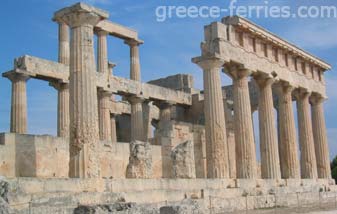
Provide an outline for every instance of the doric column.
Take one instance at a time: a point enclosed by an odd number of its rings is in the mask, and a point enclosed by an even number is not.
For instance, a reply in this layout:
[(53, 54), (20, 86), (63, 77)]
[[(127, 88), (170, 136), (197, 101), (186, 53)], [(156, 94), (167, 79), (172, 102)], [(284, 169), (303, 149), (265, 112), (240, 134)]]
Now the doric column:
[(96, 67), (94, 58), (93, 37), (93, 28), (99, 21), (108, 17), (107, 13), (82, 3), (78, 3), (70, 7), (65, 8), (55, 13), (55, 16), (65, 21), (71, 28), (70, 57), (70, 78), (69, 82), (70, 104), (70, 158), (69, 177), (91, 178), (100, 177), (100, 166), (98, 146), (99, 138), (98, 115), (96, 80)]
[(59, 137), (63, 137), (68, 138), (70, 130), (69, 129), (70, 114), (69, 111), (69, 84), (65, 83), (55, 83), (53, 82), (49, 84), (54, 87), (58, 92), (58, 97), (57, 118), (57, 136)]
[(256, 178), (257, 175), (256, 160), (254, 137), (250, 99), (248, 84), (248, 76), (250, 75), (250, 71), (245, 69), (241, 69), (234, 67), (230, 67), (232, 68), (228, 68), (228, 74), (232, 77), (233, 81), (234, 115), (235, 138), (236, 150), (236, 162), (237, 178), (241, 178), (245, 179), (252, 178)]
[(229, 178), (228, 157), (228, 151), (226, 129), (221, 83), (220, 73), (224, 63), (223, 59), (215, 58), (200, 58), (199, 61), (194, 61), (203, 69), (204, 91), (204, 108), (205, 120), (206, 142), (207, 173), (208, 178)]
[(141, 81), (140, 65), (139, 56), (139, 48), (138, 46), (143, 43), (142, 42), (134, 40), (128, 40), (124, 42), (130, 46), (130, 79), (132, 80)]
[(313, 134), (312, 125), (310, 115), (310, 106), (309, 102), (310, 92), (304, 89), (298, 89), (295, 94), (297, 101), (298, 120), (299, 132), (299, 136), (301, 156), (301, 177), (304, 179), (313, 179), (317, 178), (317, 169), (315, 153)]
[(140, 141), (144, 141), (144, 127), (143, 129), (144, 124), (143, 119), (142, 104), (143, 100), (141, 98), (135, 97), (129, 97), (128, 99), (131, 105), (131, 141), (136, 140)]
[(111, 102), (110, 99), (113, 93), (101, 90), (99, 92), (99, 128), (100, 140), (105, 141), (110, 141), (111, 139), (111, 125), (110, 110), (110, 106)]
[(110, 117), (110, 122), (111, 126), (110, 124), (111, 130), (111, 139), (112, 143), (116, 143), (117, 141), (117, 137), (116, 122), (116, 116), (113, 114), (111, 114)]
[(256, 82), (259, 89), (258, 107), (259, 123), (260, 144), (261, 160), (261, 175), (262, 179), (281, 179), (279, 156), (278, 150), (277, 133), (275, 122), (273, 101), (272, 86), (274, 81), (273, 77), (261, 74), (259, 74), (254, 76)]
[(97, 66), (98, 72), (102, 73), (106, 73), (109, 71), (108, 66), (108, 59), (107, 42), (107, 38), (108, 32), (107, 32), (103, 30), (99, 30), (97, 33)]
[(61, 64), (69, 65), (70, 58), (70, 54), (69, 35), (69, 28), (67, 24), (63, 21), (61, 20), (57, 20), (57, 21), (59, 25), (59, 37), (58, 35), (59, 41), (59, 47), (58, 58), (58, 62), (63, 63)]
[(294, 88), (286, 82), (279, 82), (277, 86), (278, 98), (279, 99), (278, 106), (278, 113), (279, 139), (279, 152), (281, 159), (281, 173), (283, 179), (300, 179), (300, 170), (297, 150), (298, 152), (296, 133), (295, 122), (292, 101), (292, 92)]
[[(144, 136), (143, 119), (142, 100), (136, 97), (133, 97), (129, 100), (131, 104), (131, 140), (136, 140), (145, 141)], [(130, 46), (130, 79), (133, 80), (141, 82), (140, 66), (139, 57), (139, 51), (138, 47), (141, 43), (138, 41), (133, 40), (129, 40), (124, 42)]]
[(157, 140), (161, 143), (162, 159), (162, 177), (165, 178), (173, 178), (173, 164), (171, 156), (171, 154), (173, 147), (173, 142), (171, 134), (172, 132), (172, 125), (171, 121), (172, 111), (172, 107), (173, 103), (167, 102), (155, 102), (157, 103), (153, 103), (158, 107), (160, 111), (158, 127), (159, 137), (161, 137)]
[(11, 110), (10, 132), (21, 134), (26, 134), (27, 132), (27, 100), (26, 83), (29, 78), (30, 77), (23, 74), (13, 73), (7, 76), (7, 78), (11, 80), (12, 84), (11, 108)]
[(326, 129), (323, 104), (324, 100), (324, 99), (321, 95), (317, 94), (313, 94), (310, 98), (310, 100), (312, 107), (312, 116), (313, 134), (314, 138), (315, 150), (317, 165), (318, 177), (321, 178), (327, 179), (331, 178), (331, 174), (329, 156), (328, 139), (327, 141)]

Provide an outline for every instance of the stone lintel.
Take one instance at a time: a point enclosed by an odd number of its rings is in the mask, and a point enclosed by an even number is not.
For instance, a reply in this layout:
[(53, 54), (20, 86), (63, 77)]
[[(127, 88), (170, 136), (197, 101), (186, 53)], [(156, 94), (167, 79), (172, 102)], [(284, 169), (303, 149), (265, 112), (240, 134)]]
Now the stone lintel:
[(123, 42), (126, 44), (130, 46), (130, 47), (134, 46), (138, 46), (145, 43), (144, 42), (143, 40), (135, 39), (127, 39)]

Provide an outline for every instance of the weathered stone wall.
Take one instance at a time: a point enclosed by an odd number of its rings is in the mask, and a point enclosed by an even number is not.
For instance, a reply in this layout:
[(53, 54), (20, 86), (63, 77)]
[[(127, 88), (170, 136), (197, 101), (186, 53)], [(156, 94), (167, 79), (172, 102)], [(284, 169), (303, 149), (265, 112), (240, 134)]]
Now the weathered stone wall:
[[(60, 178), (64, 177), (68, 177), (69, 165), (69, 147), (64, 138), (48, 136), (25, 135), (9, 133), (2, 133), (0, 136), (0, 175), (7, 177), (30, 177), (49, 178), (56, 177)], [(102, 178), (125, 178), (126, 169), (129, 159), (129, 143), (116, 143), (114, 144), (101, 142), (100, 146), (101, 174)], [(153, 178), (161, 178), (162, 174), (161, 147), (159, 146), (151, 145), (153, 172)]]

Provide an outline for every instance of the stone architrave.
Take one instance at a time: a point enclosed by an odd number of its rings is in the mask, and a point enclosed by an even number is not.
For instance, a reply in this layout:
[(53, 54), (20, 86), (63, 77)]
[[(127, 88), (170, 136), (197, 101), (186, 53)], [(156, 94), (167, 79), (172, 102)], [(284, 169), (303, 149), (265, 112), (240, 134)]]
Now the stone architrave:
[(108, 18), (108, 13), (83, 3), (78, 3), (70, 7), (65, 8), (55, 13), (55, 19), (63, 21), (70, 26), (71, 30), (70, 55), (70, 77), (69, 82), (70, 104), (70, 160), (69, 177), (92, 178), (100, 177), (100, 165), (98, 153), (99, 132), (98, 119), (97, 91), (96, 86), (96, 66), (94, 58), (93, 37), (94, 26), (101, 20)]

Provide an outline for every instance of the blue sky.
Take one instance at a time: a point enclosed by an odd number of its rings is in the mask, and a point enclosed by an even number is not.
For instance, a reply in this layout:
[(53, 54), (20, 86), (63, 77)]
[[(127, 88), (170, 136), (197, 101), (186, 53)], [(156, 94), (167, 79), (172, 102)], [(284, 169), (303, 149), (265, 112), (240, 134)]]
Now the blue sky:
[[(135, 29), (139, 32), (139, 37), (146, 42), (140, 47), (142, 76), (143, 81), (149, 80), (178, 73), (188, 73), (194, 75), (196, 88), (202, 88), (202, 71), (191, 62), (191, 58), (200, 55), (200, 43), (203, 39), (203, 26), (214, 21), (220, 21), (222, 18), (187, 18), (183, 19), (175, 18), (162, 22), (156, 22), (155, 10), (157, 6), (166, 5), (183, 5), (187, 6), (196, 5), (218, 6), (224, 8), (228, 7), (228, 1), (172, 0), (151, 0), (147, 1), (125, 0), (84, 0), (84, 2), (97, 6), (110, 12), (110, 20)], [(2, 0), (0, 10), (0, 25), (2, 29), (0, 35), (0, 70), (4, 72), (13, 69), (13, 58), (26, 54), (57, 61), (57, 25), (51, 21), (54, 11), (77, 2), (72, 0)], [(285, 19), (253, 18), (253, 21), (274, 33), (294, 43), (328, 62), (335, 68), (337, 64), (335, 57), (337, 56), (337, 19), (332, 18), (328, 19)], [(28, 104), (28, 131), (32, 134), (56, 134), (56, 116), (57, 96), (56, 91), (45, 82), (30, 79), (27, 86)], [(328, 134), (331, 156), (337, 154), (337, 73), (334, 69), (326, 73), (327, 88), (329, 99), (325, 105)], [(109, 60), (116, 63), (115, 75), (127, 77), (129, 73), (129, 49), (121, 40), (114, 38), (109, 38), (108, 42)], [(9, 128), (11, 85), (7, 79), (0, 78), (0, 132), (7, 132)], [(300, 0), (296, 1), (286, 0), (269, 0), (268, 5), (287, 5), (294, 7), (301, 5), (332, 5), (337, 6), (337, 2), (333, 0)], [(264, 1), (255, 0), (249, 1), (238, 0), (237, 5), (261, 5)], [(223, 84), (230, 84), (230, 79), (223, 74)], [(255, 131), (258, 129), (256, 119), (258, 114), (254, 114)]]

